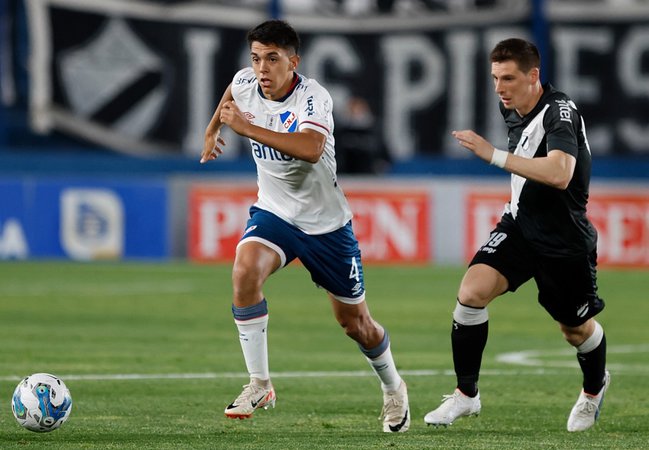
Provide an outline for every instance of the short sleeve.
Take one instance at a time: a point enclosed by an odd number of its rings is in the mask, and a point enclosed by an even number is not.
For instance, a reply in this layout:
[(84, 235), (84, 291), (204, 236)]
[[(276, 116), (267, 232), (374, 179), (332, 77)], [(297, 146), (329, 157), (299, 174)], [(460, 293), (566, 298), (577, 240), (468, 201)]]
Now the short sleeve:
[(578, 146), (577, 131), (581, 120), (574, 104), (571, 100), (563, 99), (555, 99), (550, 103), (550, 108), (545, 117), (544, 124), (544, 128), (546, 129), (547, 147), (548, 152), (557, 149), (569, 154), (576, 158), (578, 154)]

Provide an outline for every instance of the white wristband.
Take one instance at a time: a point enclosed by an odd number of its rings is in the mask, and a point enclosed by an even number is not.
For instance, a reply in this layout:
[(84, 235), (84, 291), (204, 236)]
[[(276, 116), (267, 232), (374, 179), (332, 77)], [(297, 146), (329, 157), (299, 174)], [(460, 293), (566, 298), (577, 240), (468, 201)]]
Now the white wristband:
[(490, 163), (492, 165), (494, 165), (500, 168), (504, 168), (507, 159), (508, 153), (507, 151), (500, 150), (496, 148), (494, 148), (494, 149)]

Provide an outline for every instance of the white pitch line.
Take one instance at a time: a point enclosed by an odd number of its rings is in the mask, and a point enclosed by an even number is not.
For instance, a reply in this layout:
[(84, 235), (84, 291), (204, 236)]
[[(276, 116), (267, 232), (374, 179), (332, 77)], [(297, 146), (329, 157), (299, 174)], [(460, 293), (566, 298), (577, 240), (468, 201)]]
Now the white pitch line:
[[(528, 350), (515, 352), (503, 353), (496, 356), (496, 361), (509, 364), (528, 367), (561, 368), (579, 368), (578, 364), (574, 356), (576, 351), (571, 348), (566, 348), (562, 349)], [(620, 354), (638, 354), (649, 353), (649, 344), (643, 343), (632, 345), (609, 346), (607, 349), (608, 359), (610, 361), (610, 356)], [(618, 371), (632, 371), (644, 373), (649, 372), (649, 365), (641, 363), (612, 363), (608, 362), (607, 367)]]
[[(209, 372), (205, 373), (180, 373), (158, 374), (56, 374), (63, 380), (89, 381), (158, 380), (215, 379), (246, 379), (249, 375), (243, 372), (230, 372), (214, 373)], [(325, 378), (348, 377), (376, 377), (373, 371), (296, 371), (294, 372), (271, 372), (271, 378)], [(555, 374), (561, 372), (556, 370), (548, 370), (541, 368), (535, 369), (509, 370), (482, 370), (480, 375), (489, 376), (504, 376), (537, 375)], [(450, 370), (401, 370), (399, 374), (410, 377), (421, 376), (455, 376), (454, 372)], [(0, 381), (20, 381), (23, 377), (16, 375), (0, 376)]]
[[(570, 349), (550, 350), (531, 350), (499, 354), (495, 359), (500, 362), (519, 366), (523, 368), (510, 370), (496, 369), (486, 369), (481, 371), (481, 376), (526, 376), (557, 374), (577, 371), (578, 367), (577, 361), (559, 360), (546, 360), (541, 357), (561, 357), (574, 355), (574, 350)], [(249, 374), (242, 372), (208, 372), (204, 373), (132, 374), (58, 374), (63, 380), (94, 381), (151, 380), (226, 379), (247, 379)], [(271, 372), (271, 378), (326, 378), (349, 377), (375, 377), (374, 372), (367, 370), (359, 371), (301, 371)], [(608, 363), (608, 368), (618, 373), (632, 373), (636, 374), (649, 373), (649, 365), (633, 363)], [(454, 370), (399, 370), (400, 374), (406, 377), (423, 376), (427, 377), (440, 376), (454, 376)], [(608, 350), (608, 354), (645, 353), (649, 352), (649, 344), (610, 346)], [(23, 377), (16, 375), (0, 376), (0, 381), (20, 381)]]

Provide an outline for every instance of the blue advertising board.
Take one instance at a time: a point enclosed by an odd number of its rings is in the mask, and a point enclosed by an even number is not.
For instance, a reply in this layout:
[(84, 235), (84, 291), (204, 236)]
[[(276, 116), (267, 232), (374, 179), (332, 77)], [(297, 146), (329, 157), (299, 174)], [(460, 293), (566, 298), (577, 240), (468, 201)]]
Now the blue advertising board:
[(73, 179), (17, 177), (0, 179), (0, 259), (63, 258), (82, 260), (158, 259), (169, 257), (169, 235), (167, 189), (165, 181), (161, 179), (131, 180), (108, 180), (80, 178)]

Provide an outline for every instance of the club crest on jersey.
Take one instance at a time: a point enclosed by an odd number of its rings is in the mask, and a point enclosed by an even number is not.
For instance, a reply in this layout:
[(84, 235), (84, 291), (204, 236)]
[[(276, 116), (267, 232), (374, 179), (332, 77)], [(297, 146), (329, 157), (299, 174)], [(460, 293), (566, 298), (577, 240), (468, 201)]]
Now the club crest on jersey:
[(288, 132), (296, 132), (298, 123), (296, 114), (290, 111), (285, 112), (280, 114), (280, 119), (284, 128)]

